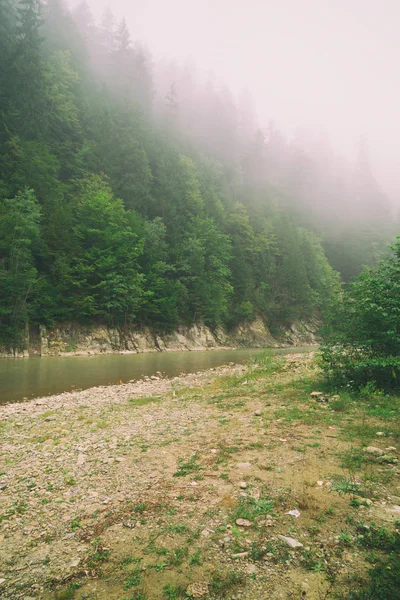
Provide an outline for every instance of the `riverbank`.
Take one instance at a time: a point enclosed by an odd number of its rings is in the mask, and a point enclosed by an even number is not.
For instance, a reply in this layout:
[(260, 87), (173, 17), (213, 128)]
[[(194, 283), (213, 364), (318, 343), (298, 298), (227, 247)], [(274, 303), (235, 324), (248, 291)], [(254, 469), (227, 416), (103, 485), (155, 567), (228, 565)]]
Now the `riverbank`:
[(0, 358), (26, 358), (32, 356), (88, 356), (102, 354), (133, 354), (155, 352), (197, 351), (217, 349), (280, 347), (315, 345), (319, 342), (317, 334), (320, 324), (317, 319), (312, 319), (308, 322), (299, 321), (280, 331), (279, 335), (274, 338), (262, 318), (257, 318), (253, 322), (241, 325), (228, 332), (220, 327), (213, 330), (206, 326), (199, 324), (189, 327), (181, 326), (169, 334), (157, 334), (148, 328), (114, 328), (103, 325), (91, 325), (85, 326), (75, 323), (64, 323), (50, 329), (43, 326), (27, 326), (22, 349), (14, 348), (9, 350), (0, 347)]
[[(322, 404), (310, 396), (320, 376), (313, 355), (293, 355), (263, 359), (256, 365), (224, 366), (211, 371), (168, 379), (152, 379), (116, 386), (95, 388), (0, 407), (1, 462), (0, 477), (0, 597), (7, 599), (94, 599), (101, 600), (183, 598), (240, 598), (248, 600), (300, 598), (303, 590), (311, 600), (349, 589), (353, 573), (365, 573), (369, 565), (362, 545), (357, 540), (357, 522), (372, 523), (389, 533), (400, 516), (396, 443), (400, 436), (394, 400), (382, 398), (360, 406), (345, 395)], [(293, 537), (300, 545), (292, 550), (293, 543), (278, 536)], [(366, 453), (368, 445), (379, 449)], [(286, 514), (296, 509), (301, 516)]]

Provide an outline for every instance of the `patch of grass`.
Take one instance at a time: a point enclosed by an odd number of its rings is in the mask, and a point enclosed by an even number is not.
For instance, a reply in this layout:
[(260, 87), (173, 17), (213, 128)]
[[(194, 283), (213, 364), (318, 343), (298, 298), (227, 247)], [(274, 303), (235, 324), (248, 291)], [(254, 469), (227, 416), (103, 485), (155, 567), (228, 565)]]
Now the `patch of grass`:
[(81, 523), (79, 519), (77, 518), (73, 518), (70, 524), (70, 527), (73, 532), (74, 531), (79, 528), (81, 527)]
[(387, 552), (394, 551), (400, 552), (400, 534), (397, 532), (391, 532), (385, 527), (378, 527), (375, 523), (365, 524), (361, 522), (356, 524), (356, 530), (359, 535), (357, 539), (359, 545), (371, 549), (383, 550)]
[(55, 596), (55, 600), (73, 600), (75, 597), (77, 591), (80, 587), (80, 584), (77, 583), (73, 583), (68, 585), (68, 587), (61, 591), (56, 593)]
[(101, 572), (100, 565), (108, 559), (110, 554), (109, 550), (104, 548), (100, 537), (96, 537), (92, 543), (92, 550), (87, 559), (87, 566), (96, 571)]
[(227, 573), (215, 572), (212, 579), (211, 584), (211, 589), (214, 594), (218, 594), (222, 598), (234, 588), (239, 585), (244, 583), (245, 579), (244, 574), (234, 571), (228, 571)]
[(266, 553), (266, 550), (264, 546), (259, 543), (255, 542), (252, 542), (250, 552), (251, 559), (255, 561), (263, 559)]
[(193, 454), (189, 459), (180, 459), (178, 462), (178, 470), (172, 475), (175, 477), (183, 477), (189, 474), (203, 470), (203, 468), (198, 462), (198, 458), (197, 454)]
[(342, 412), (346, 413), (350, 411), (352, 407), (352, 403), (353, 401), (349, 394), (341, 394), (338, 398), (332, 399), (329, 403), (329, 408), (335, 412)]
[(186, 547), (182, 547), (180, 548), (176, 548), (170, 552), (169, 556), (168, 557), (170, 566), (171, 565), (179, 566), (187, 557), (188, 555), (188, 548)]
[(168, 532), (175, 534), (179, 534), (190, 533), (190, 529), (188, 526), (179, 524), (177, 525), (170, 525), (167, 529)]
[(175, 586), (171, 584), (166, 584), (163, 588), (163, 598), (165, 598), (168, 600), (179, 600), (179, 598), (182, 598), (186, 596), (185, 591), (185, 589), (179, 586)]
[(140, 565), (139, 565), (132, 569), (127, 573), (125, 580), (124, 587), (125, 590), (133, 588), (138, 586), (141, 585), (142, 581), (142, 569)]
[(145, 397), (141, 398), (132, 398), (128, 399), (129, 404), (135, 407), (142, 406), (144, 406), (148, 404), (156, 402), (159, 402), (163, 399), (160, 397)]
[(347, 600), (398, 600), (400, 587), (400, 557), (398, 553), (392, 553), (387, 556), (376, 559), (374, 567), (369, 572), (368, 579), (364, 579), (357, 577), (354, 578)]
[(247, 519), (252, 522), (259, 517), (270, 514), (273, 509), (273, 501), (268, 497), (254, 498), (250, 496), (245, 497), (241, 497), (238, 503), (232, 513), (232, 518), (235, 522), (239, 518)]
[(360, 470), (364, 464), (365, 460), (365, 454), (361, 451), (357, 449), (352, 448), (352, 449), (345, 453), (341, 455), (342, 460), (341, 467), (351, 471)]
[(360, 496), (364, 496), (366, 491), (362, 489), (362, 483), (354, 481), (354, 479), (340, 476), (339, 477), (335, 477), (330, 490), (338, 492), (340, 495), (347, 494), (352, 494)]
[(191, 566), (195, 566), (200, 565), (202, 564), (201, 555), (201, 550), (199, 549), (190, 557), (189, 564)]

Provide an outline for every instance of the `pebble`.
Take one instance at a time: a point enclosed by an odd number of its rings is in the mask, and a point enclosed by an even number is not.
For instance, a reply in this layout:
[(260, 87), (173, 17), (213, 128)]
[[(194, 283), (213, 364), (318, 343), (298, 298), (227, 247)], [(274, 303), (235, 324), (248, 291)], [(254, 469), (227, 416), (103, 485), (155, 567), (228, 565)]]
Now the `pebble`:
[(243, 481), (241, 483), (240, 481), (239, 487), (242, 489), (246, 489), (247, 487), (247, 483)]
[(254, 415), (256, 416), (260, 416), (262, 415), (262, 411), (258, 409), (256, 411), (255, 409)]
[(241, 462), (243, 463), (239, 463), (236, 465), (238, 469), (248, 469), (252, 467), (251, 463), (245, 462)]
[(235, 523), (239, 526), (242, 527), (250, 527), (252, 526), (252, 522), (247, 519), (238, 518)]

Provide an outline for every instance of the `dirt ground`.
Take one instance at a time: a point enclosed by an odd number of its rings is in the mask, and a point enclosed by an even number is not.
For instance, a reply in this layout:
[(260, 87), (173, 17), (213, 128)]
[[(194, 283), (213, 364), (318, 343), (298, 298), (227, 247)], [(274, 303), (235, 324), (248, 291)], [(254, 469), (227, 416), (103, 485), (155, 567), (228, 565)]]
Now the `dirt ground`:
[(248, 367), (231, 365), (170, 380), (164, 378), (71, 393), (0, 407), (0, 599), (152, 600), (187, 598), (262, 600), (287, 599), (308, 600), (344, 597), (354, 574), (361, 575), (369, 569), (362, 530), (377, 527), (390, 532), (400, 525), (400, 497), (398, 456), (398, 415), (385, 398), (360, 405), (344, 394), (321, 402), (325, 397), (309, 395), (317, 389), (319, 373), (313, 355), (290, 355), (284, 358), (263, 358)]

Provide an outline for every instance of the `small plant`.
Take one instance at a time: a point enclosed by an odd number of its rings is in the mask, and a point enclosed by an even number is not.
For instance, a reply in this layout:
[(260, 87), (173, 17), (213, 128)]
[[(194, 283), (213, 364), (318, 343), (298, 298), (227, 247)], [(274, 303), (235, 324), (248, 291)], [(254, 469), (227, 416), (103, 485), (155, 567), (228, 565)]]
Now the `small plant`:
[(55, 600), (73, 600), (75, 597), (76, 591), (80, 588), (80, 584), (76, 583), (71, 583), (73, 584), (69, 584), (67, 588), (55, 594)]
[(339, 542), (344, 545), (349, 545), (352, 543), (353, 539), (350, 533), (346, 530), (345, 530), (341, 532), (338, 537)]
[(163, 597), (167, 599), (168, 600), (180, 600), (178, 599), (184, 597), (185, 593), (184, 589), (170, 584), (166, 584), (163, 588)]
[(201, 555), (201, 550), (199, 549), (192, 555), (189, 562), (190, 566), (195, 566), (200, 565), (202, 564)]
[(70, 526), (71, 530), (74, 531), (79, 528), (81, 527), (81, 523), (78, 518), (75, 518), (71, 521)]
[(255, 561), (263, 559), (266, 553), (266, 552), (265, 548), (255, 542), (252, 542), (250, 553), (251, 558)]
[(346, 494), (351, 494), (362, 495), (361, 483), (356, 482), (352, 479), (348, 479), (343, 477), (337, 477), (333, 483), (331, 489), (337, 492), (341, 495)]
[(107, 560), (109, 556), (110, 551), (102, 546), (102, 542), (100, 537), (98, 537), (93, 540), (92, 545), (92, 550), (91, 554), (87, 557), (87, 563), (88, 567), (96, 570), (100, 568), (101, 563)]
[(211, 588), (213, 593), (221, 595), (225, 594), (238, 585), (243, 584), (245, 579), (244, 575), (235, 571), (230, 571), (229, 573), (223, 574), (219, 572), (214, 573), (213, 578), (211, 584)]
[(140, 565), (138, 565), (127, 574), (124, 585), (124, 589), (129, 589), (138, 586), (142, 583), (142, 570)]
[(193, 454), (188, 460), (180, 459), (178, 462), (178, 470), (172, 475), (175, 477), (183, 477), (194, 472), (199, 472), (202, 468), (197, 461), (199, 460), (196, 454)]

